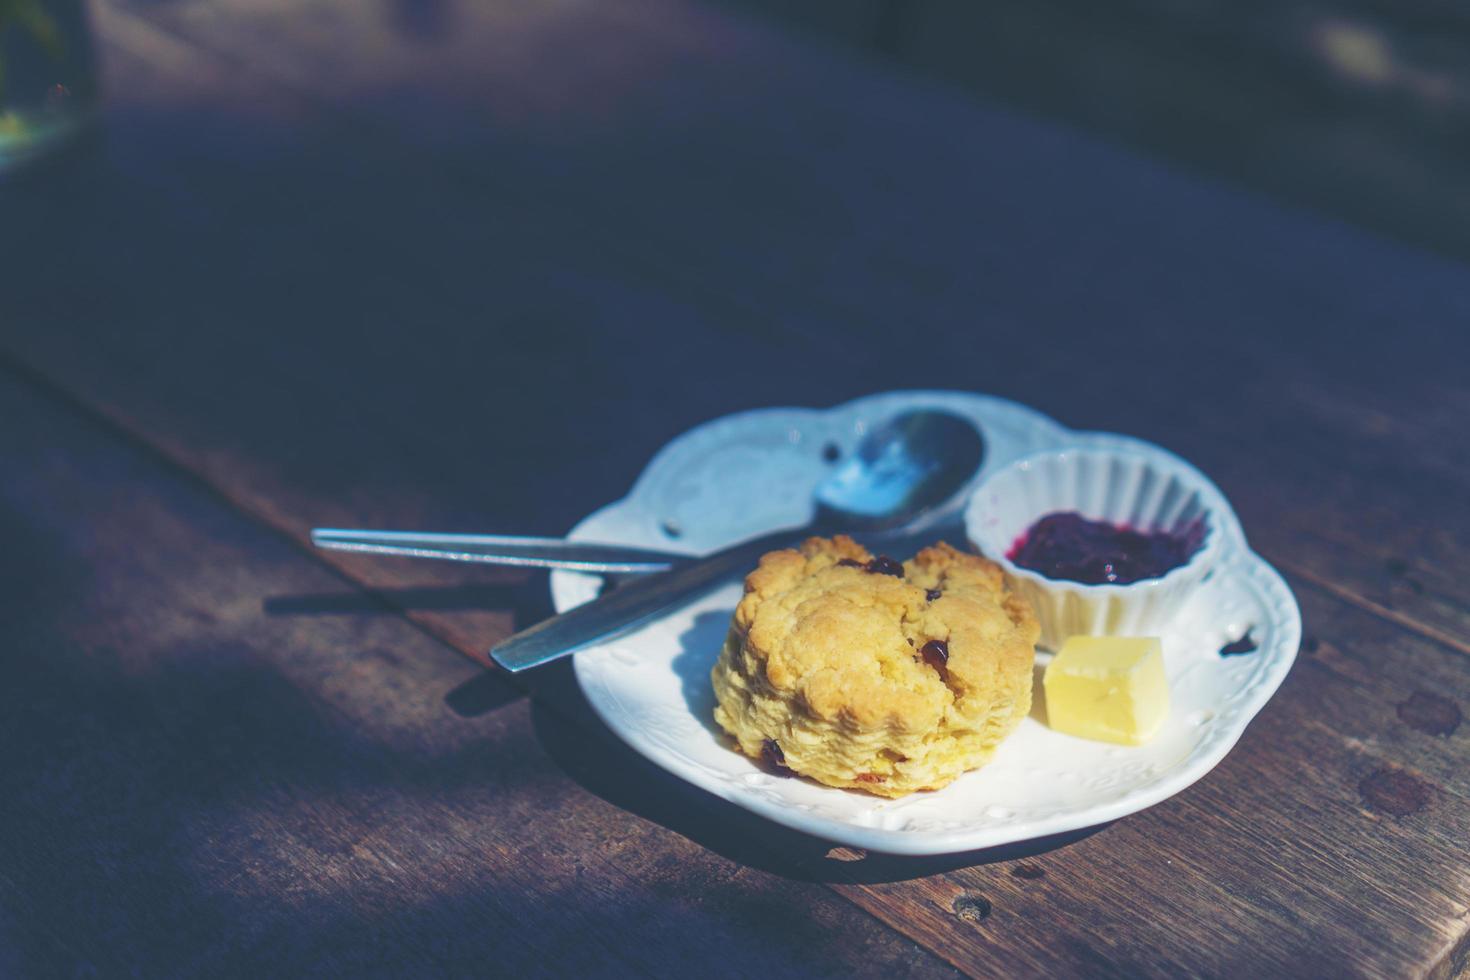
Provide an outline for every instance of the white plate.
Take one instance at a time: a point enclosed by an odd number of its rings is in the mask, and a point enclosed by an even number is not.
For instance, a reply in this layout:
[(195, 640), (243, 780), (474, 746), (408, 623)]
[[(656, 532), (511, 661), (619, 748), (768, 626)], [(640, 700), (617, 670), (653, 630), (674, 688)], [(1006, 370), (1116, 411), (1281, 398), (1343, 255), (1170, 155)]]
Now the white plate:
[[(733, 584), (634, 633), (575, 655), (575, 675), (593, 708), (616, 734), (656, 764), (715, 795), (786, 826), (843, 844), (896, 854), (939, 854), (989, 847), (1097, 825), (1143, 809), (1182, 790), (1216, 766), (1282, 682), (1298, 650), (1301, 628), (1298, 604), (1278, 574), (1247, 547), (1234, 513), (1225, 505), (1229, 541), (1218, 568), (1163, 637), (1173, 710), (1165, 728), (1147, 747), (1116, 747), (1059, 734), (1046, 728), (1038, 675), (1037, 707), (987, 765), (939, 791), (890, 800), (772, 775), (729, 748), (714, 722), (709, 674), (741, 589)], [(584, 519), (571, 538), (702, 552), (810, 517), (810, 490), (831, 467), (823, 453), (829, 443), (845, 455), (871, 425), (911, 407), (941, 407), (976, 421), (988, 448), (982, 473), (1025, 454), (1086, 440), (1127, 441), (1125, 437), (1075, 433), (1016, 403), (967, 393), (915, 391), (878, 394), (828, 410), (776, 409), (742, 413), (707, 423), (675, 439), (654, 457), (628, 496)], [(559, 571), (551, 579), (554, 605), (561, 612), (597, 595), (598, 577)], [(929, 523), (923, 538), (960, 541), (964, 494)], [(1258, 651), (1224, 658), (1217, 650), (1251, 626)]]

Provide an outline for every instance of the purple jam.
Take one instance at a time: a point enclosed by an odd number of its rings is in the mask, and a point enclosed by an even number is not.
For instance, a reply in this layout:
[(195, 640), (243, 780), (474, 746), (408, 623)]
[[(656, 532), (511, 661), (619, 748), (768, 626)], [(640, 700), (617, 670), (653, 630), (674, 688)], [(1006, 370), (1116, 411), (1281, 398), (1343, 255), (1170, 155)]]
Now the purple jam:
[(923, 662), (936, 671), (944, 681), (948, 682), (948, 675), (947, 664), (949, 657), (947, 642), (939, 640), (930, 640), (919, 650)]
[(1086, 584), (1126, 584), (1149, 578), (1157, 578), (1187, 563), (1203, 542), (1204, 524), (1199, 520), (1181, 532), (1157, 531), (1146, 532), (1101, 521), (1090, 520), (1075, 512), (1057, 512), (1040, 517), (1012, 546), (1006, 557), (1018, 566), (1037, 572), (1049, 578), (1074, 581)]
[(869, 573), (887, 575), (900, 578), (904, 578), (905, 573), (902, 564), (886, 555), (881, 555), (871, 560), (866, 569)]
[(854, 559), (848, 558), (839, 559), (837, 566), (861, 568), (871, 574), (880, 574), (903, 578), (905, 574), (902, 564), (886, 555), (880, 555), (865, 564)]

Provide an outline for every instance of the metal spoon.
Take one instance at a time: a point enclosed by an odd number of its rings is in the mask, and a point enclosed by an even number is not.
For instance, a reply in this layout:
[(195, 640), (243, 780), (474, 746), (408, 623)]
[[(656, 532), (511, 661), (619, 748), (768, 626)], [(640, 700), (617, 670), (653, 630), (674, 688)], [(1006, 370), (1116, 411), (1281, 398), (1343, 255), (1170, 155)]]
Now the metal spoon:
[[(605, 574), (644, 574), (665, 571), (699, 557), (681, 552), (544, 537), (320, 528), (311, 531), (312, 542), (322, 549), (521, 567), (550, 568)], [(834, 474), (833, 479), (852, 479), (853, 459), (843, 469)], [(860, 446), (857, 458), (858, 480), (867, 472)]]
[(490, 652), (496, 663), (514, 672), (542, 664), (627, 631), (750, 570), (763, 552), (790, 546), (811, 533), (889, 530), (908, 525), (953, 496), (972, 477), (983, 457), (983, 442), (973, 424), (946, 412), (923, 410), (905, 413), (872, 430), (849, 459), (815, 489), (816, 516), (807, 525), (775, 532), (681, 565), (668, 572), (642, 577), (598, 598), (512, 636)]

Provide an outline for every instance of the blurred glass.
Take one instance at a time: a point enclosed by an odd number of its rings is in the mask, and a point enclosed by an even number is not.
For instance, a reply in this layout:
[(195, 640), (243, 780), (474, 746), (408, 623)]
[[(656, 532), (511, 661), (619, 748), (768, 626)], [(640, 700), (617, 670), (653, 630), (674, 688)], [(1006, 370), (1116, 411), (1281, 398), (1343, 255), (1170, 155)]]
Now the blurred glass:
[(0, 0), (0, 172), (13, 170), (67, 143), (86, 126), (95, 113), (97, 90), (94, 53), (83, 0)]

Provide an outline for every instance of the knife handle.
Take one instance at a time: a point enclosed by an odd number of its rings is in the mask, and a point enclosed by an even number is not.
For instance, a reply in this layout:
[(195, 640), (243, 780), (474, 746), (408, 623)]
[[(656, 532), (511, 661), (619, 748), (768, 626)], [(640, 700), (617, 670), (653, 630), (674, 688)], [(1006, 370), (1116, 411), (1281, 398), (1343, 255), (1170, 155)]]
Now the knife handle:
[(618, 586), (615, 590), (518, 633), (491, 650), (492, 660), (513, 673), (529, 669), (630, 631), (648, 621), (750, 571), (764, 552), (792, 546), (809, 532), (811, 528), (796, 528), (765, 535), (679, 566), (671, 571), (648, 575)]

